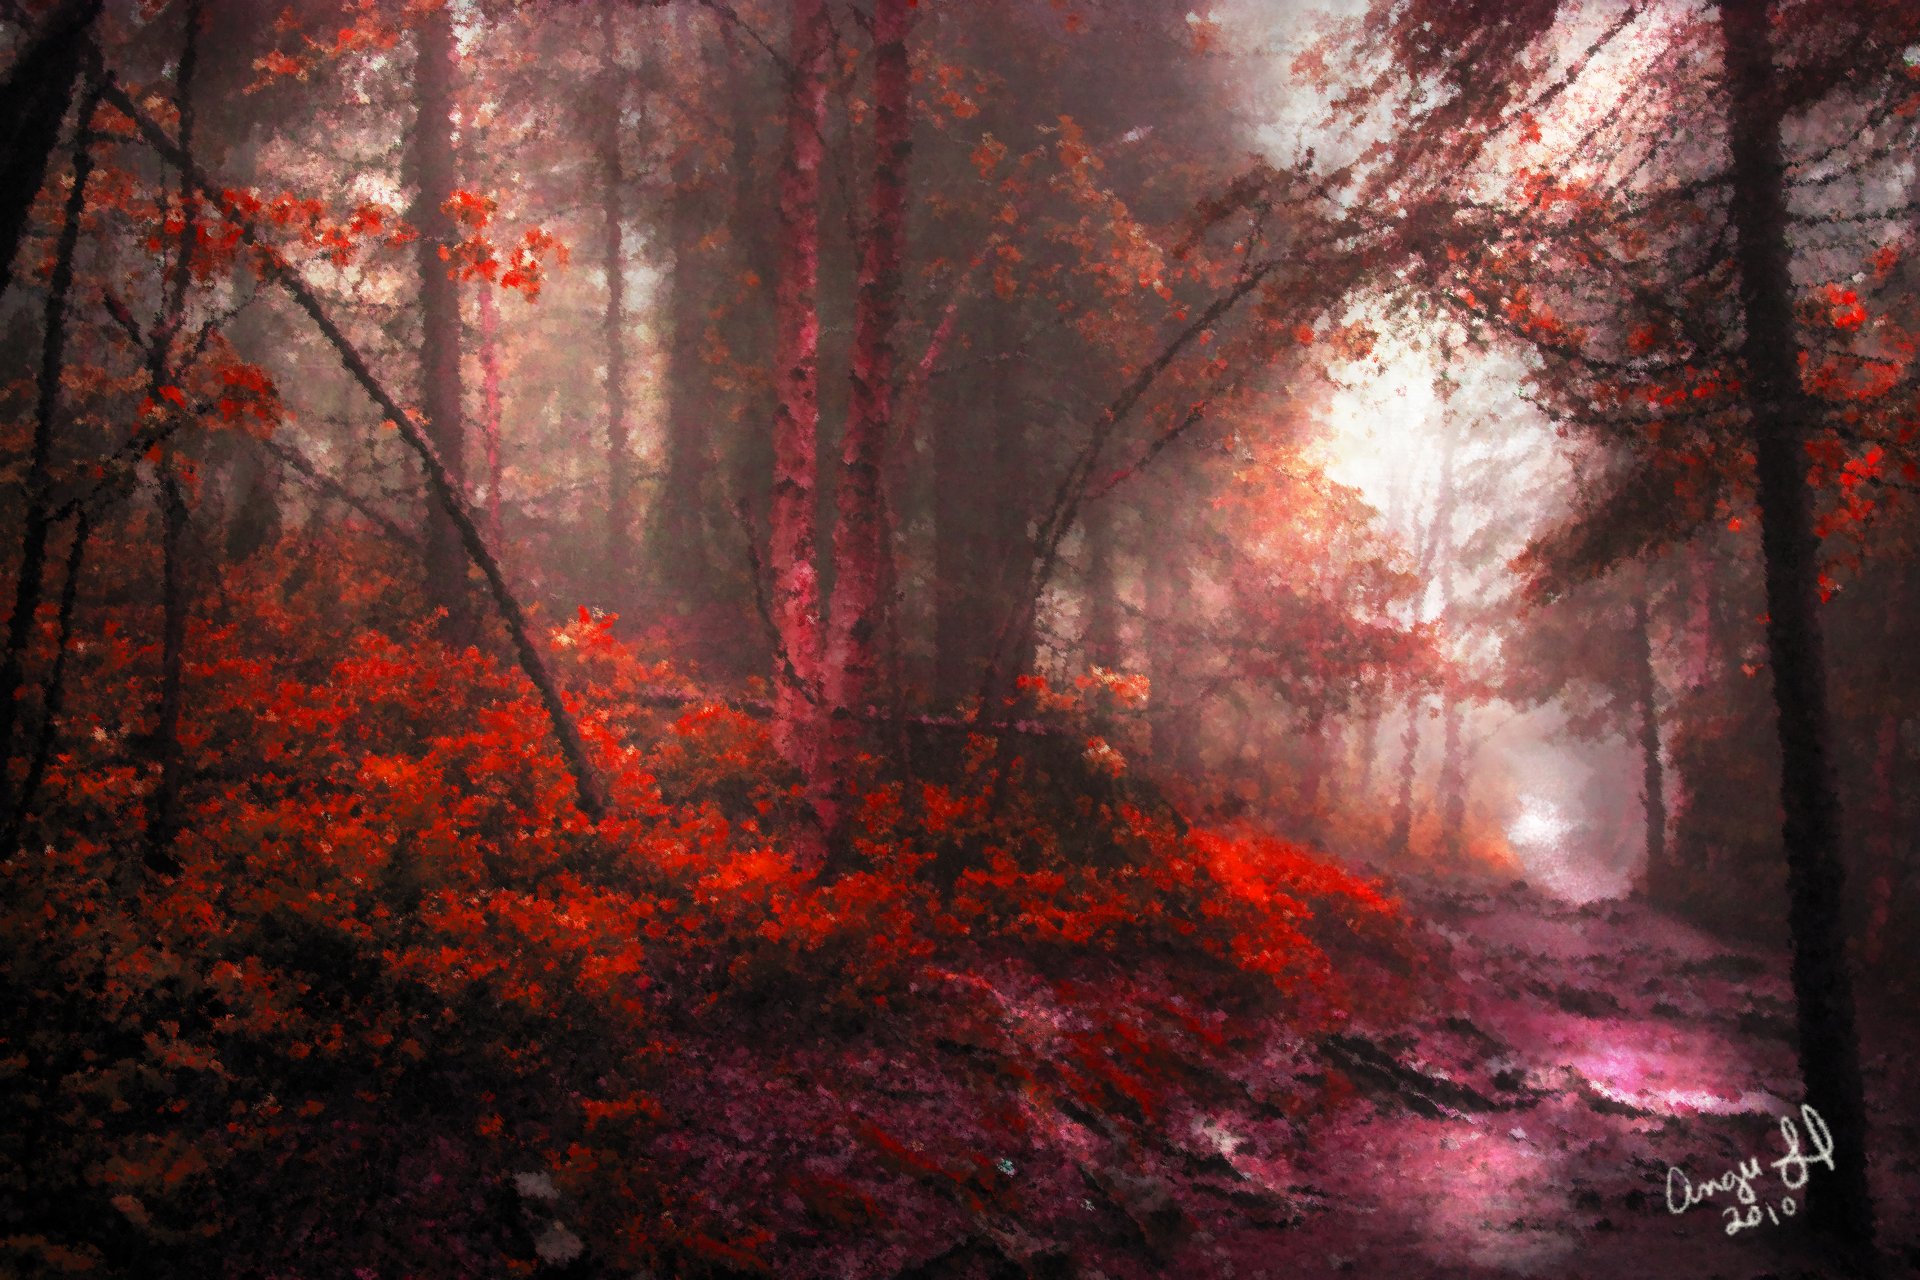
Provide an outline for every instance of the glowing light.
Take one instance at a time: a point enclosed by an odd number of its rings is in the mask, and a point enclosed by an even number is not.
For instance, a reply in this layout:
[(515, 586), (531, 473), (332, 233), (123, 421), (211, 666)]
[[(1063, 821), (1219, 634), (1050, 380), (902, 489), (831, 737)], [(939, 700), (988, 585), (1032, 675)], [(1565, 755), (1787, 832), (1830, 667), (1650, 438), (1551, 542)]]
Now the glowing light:
[(1571, 825), (1551, 802), (1537, 798), (1530, 798), (1523, 802), (1521, 811), (1508, 828), (1508, 840), (1515, 845), (1549, 846), (1563, 838), (1571, 829)]

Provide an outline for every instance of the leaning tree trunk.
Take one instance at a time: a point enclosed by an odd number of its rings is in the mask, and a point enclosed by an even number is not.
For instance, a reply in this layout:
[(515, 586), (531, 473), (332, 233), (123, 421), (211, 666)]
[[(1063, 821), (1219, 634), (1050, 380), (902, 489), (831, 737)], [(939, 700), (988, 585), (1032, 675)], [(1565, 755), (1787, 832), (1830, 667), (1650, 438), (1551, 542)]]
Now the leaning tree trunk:
[(778, 181), (779, 257), (776, 290), (774, 454), (769, 537), (770, 610), (777, 642), (773, 737), (781, 756), (812, 783), (817, 782), (817, 708), (822, 651), (816, 535), (819, 325), (816, 306), (819, 268), (821, 188), (826, 117), (826, 80), (830, 41), (825, 0), (792, 0), (785, 155)]
[(847, 762), (875, 688), (892, 537), (884, 502), (884, 480), (893, 428), (893, 375), (903, 267), (912, 113), (907, 37), (911, 22), (911, 0), (877, 0), (872, 21), (874, 134), (869, 216), (857, 289), (848, 421), (844, 439), (834, 549), (834, 581), (826, 662), (826, 723), (822, 765), (832, 774)]
[[(461, 487), (442, 461), (432, 441), (373, 372), (366, 359), (341, 330), (302, 275), (279, 254), (263, 255), (262, 277), (283, 290), (337, 355), (344, 369), (415, 454), (426, 474), (429, 499), (448, 514), (469, 561), (479, 570), (505, 626), (522, 670), (534, 687), (547, 714), (566, 767), (574, 779), (577, 807), (596, 822), (607, 814), (607, 800), (585, 751), (585, 744), (533, 637), (526, 613), (507, 584), (498, 558), (491, 552)], [(251, 216), (237, 204), (230, 189), (212, 181), (118, 84), (110, 80), (99, 87), (103, 100), (132, 121), (140, 136), (166, 161), (190, 179), (194, 188), (240, 230), (242, 243), (250, 248), (266, 243)]]
[[(415, 119), (411, 150), (411, 175), (418, 188), (408, 216), (418, 234), (416, 266), (422, 322), (420, 356), (420, 401), (429, 437), (452, 483), (465, 491), (459, 286), (442, 254), (460, 240), (453, 218), (445, 206), (457, 188), (453, 132), (455, 53), (451, 13), (443, 4), (422, 15), (416, 32)], [(467, 563), (458, 529), (443, 505), (430, 503), (427, 515), (425, 565), (429, 598), (446, 613), (442, 633), (457, 644), (471, 639), (472, 613), (466, 585)]]
[(1782, 146), (1783, 98), (1773, 64), (1770, 29), (1775, 8), (1764, 0), (1721, 0), (1732, 174), (1730, 208), (1745, 323), (1741, 354), (1753, 427), (1767, 616), (1766, 633), (1782, 758), (1781, 789), (1800, 1059), (1807, 1101), (1832, 1130), (1834, 1169), (1807, 1189), (1813, 1227), (1863, 1260), (1871, 1258), (1874, 1218), (1866, 1165), (1867, 1128), (1852, 985), (1846, 957), (1838, 798), (1830, 754), (1830, 728), (1818, 581), (1818, 549), (1803, 432), (1811, 410), (1800, 383)]

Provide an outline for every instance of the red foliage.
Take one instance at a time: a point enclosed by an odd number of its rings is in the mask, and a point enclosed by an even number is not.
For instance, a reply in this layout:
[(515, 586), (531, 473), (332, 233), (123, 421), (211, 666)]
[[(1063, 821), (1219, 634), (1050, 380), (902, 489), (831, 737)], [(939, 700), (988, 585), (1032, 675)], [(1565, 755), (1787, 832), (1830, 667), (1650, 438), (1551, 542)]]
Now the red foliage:
[[(1067, 1169), (1085, 1116), (1150, 1150), (1186, 1097), (1216, 1085), (1264, 1026), (1331, 1026), (1359, 989), (1356, 966), (1408, 968), (1397, 907), (1303, 849), (1276, 840), (1193, 830), (1124, 803), (1095, 807), (1079, 830), (1062, 823), (1024, 764), (999, 786), (983, 740), (951, 781), (873, 784), (853, 820), (856, 865), (831, 881), (804, 872), (787, 836), (801, 799), (756, 720), (721, 706), (662, 712), (643, 695), (671, 678), (618, 641), (610, 618), (585, 615), (551, 634), (617, 810), (596, 828), (579, 816), (539, 705), (511, 671), (478, 651), (450, 652), (416, 631), (315, 635), (316, 599), (355, 590), (347, 573), (286, 593), (285, 566), (228, 581), (226, 613), (191, 636), (184, 734), (192, 783), (173, 877), (139, 870), (143, 777), (123, 746), (152, 691), (145, 618), (103, 619), (77, 660), (79, 693), (23, 854), (0, 869), (10, 1030), (0, 1048), (4, 1102), (43, 1157), (8, 1176), (8, 1195), (88, 1206), (68, 1235), (32, 1246), (124, 1272), (157, 1244), (211, 1273), (346, 1274), (366, 1260), (368, 1206), (402, 1205), (434, 1238), (385, 1244), (406, 1274), (468, 1274), (526, 1254), (492, 1192), (521, 1172), (551, 1176), (573, 1229), (618, 1266), (711, 1264), (777, 1272), (816, 1271), (872, 1224), (919, 1223), (935, 1237), (979, 1213), (1025, 1213), (1043, 1231), (1058, 1205), (1027, 1201), (989, 1153)], [(958, 851), (965, 864), (946, 888), (934, 865)], [(797, 1155), (771, 1166), (760, 1153), (782, 1143)]]

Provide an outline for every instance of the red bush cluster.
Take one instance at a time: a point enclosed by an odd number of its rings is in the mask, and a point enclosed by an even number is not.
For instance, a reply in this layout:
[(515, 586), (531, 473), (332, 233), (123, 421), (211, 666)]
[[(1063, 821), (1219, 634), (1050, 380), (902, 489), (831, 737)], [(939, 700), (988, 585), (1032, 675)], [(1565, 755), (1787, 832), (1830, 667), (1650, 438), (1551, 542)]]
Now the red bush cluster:
[(1281, 841), (1195, 830), (1130, 802), (1057, 804), (1025, 763), (999, 777), (992, 742), (977, 738), (942, 782), (872, 774), (845, 874), (817, 879), (789, 852), (804, 806), (753, 717), (721, 706), (662, 707), (672, 674), (627, 650), (606, 619), (583, 617), (550, 636), (615, 808), (598, 826), (579, 815), (540, 707), (512, 669), (407, 632), (316, 637), (276, 584), (230, 582), (226, 616), (194, 635), (188, 677), (189, 814), (167, 876), (141, 868), (143, 775), (127, 745), (151, 694), (141, 620), (104, 628), (76, 655), (75, 699), (23, 851), (0, 870), (7, 1036), (0, 1044), (0, 1103), (16, 1120), (4, 1194), (34, 1206), (45, 1233), (6, 1240), (7, 1266), (110, 1274), (451, 1275), (518, 1270), (582, 1249), (617, 1265), (813, 1274), (930, 1254), (988, 1219), (1057, 1233), (1085, 1210), (1076, 1143), (1149, 1151), (1178, 1110), (1225, 1080), (1236, 1054), (1274, 1027), (1340, 1019), (1355, 965), (1408, 965), (1397, 909), (1364, 884)]

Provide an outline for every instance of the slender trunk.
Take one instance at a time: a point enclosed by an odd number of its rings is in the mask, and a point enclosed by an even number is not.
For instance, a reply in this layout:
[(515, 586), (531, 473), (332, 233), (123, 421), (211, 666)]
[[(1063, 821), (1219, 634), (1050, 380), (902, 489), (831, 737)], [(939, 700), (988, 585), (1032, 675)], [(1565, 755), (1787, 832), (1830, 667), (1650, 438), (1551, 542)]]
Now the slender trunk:
[[(1362, 802), (1371, 798), (1373, 777), (1379, 754), (1382, 728), (1386, 718), (1387, 690), (1383, 688), (1378, 698), (1370, 700), (1359, 726), (1360, 752), (1355, 791)], [(1389, 484), (1383, 522), (1383, 528), (1395, 535), (1405, 532), (1410, 542), (1418, 539), (1418, 531), (1412, 529), (1402, 530), (1403, 523), (1409, 523), (1407, 511), (1411, 486), (1411, 468), (1404, 463), (1393, 470)]]
[(827, 725), (824, 766), (837, 771), (848, 760), (874, 692), (879, 660), (878, 643), (892, 550), (892, 531), (886, 516), (884, 482), (893, 434), (893, 382), (905, 243), (905, 221), (912, 124), (907, 38), (911, 23), (910, 0), (877, 0), (871, 25), (874, 48), (872, 184), (863, 258), (858, 277), (847, 428), (844, 435), (834, 550), (835, 572), (826, 663)]
[(777, 656), (774, 741), (783, 758), (812, 782), (816, 779), (819, 684), (822, 656), (816, 535), (819, 322), (816, 311), (829, 33), (825, 0), (792, 0), (785, 154), (778, 182), (779, 258), (776, 292), (774, 455), (770, 512), (771, 611), (781, 652)]
[(1402, 753), (1397, 775), (1397, 786), (1392, 829), (1387, 846), (1402, 857), (1410, 852), (1413, 821), (1413, 796), (1420, 739), (1420, 722), (1424, 709), (1424, 696), (1417, 694), (1409, 699), (1407, 709), (1407, 722), (1401, 738)]
[(1315, 712), (1309, 718), (1302, 735), (1307, 745), (1307, 755), (1299, 789), (1299, 805), (1301, 828), (1308, 838), (1319, 839), (1325, 831), (1323, 804), (1332, 763), (1331, 719), (1323, 713)]
[(1634, 695), (1638, 715), (1637, 738), (1642, 760), (1643, 781), (1642, 796), (1645, 830), (1646, 879), (1649, 895), (1657, 900), (1671, 890), (1670, 869), (1667, 858), (1667, 809), (1658, 712), (1658, 683), (1653, 664), (1649, 596), (1650, 587), (1644, 583), (1635, 599), (1632, 631)]
[(1090, 665), (1112, 670), (1119, 666), (1119, 612), (1115, 504), (1110, 499), (1089, 503), (1085, 516), (1084, 532), (1087, 566), (1085, 581), (1085, 613), (1081, 644), (1084, 660)]
[(1378, 757), (1383, 704), (1374, 704), (1364, 716), (1359, 728), (1360, 742), (1360, 756), (1354, 793), (1363, 800), (1371, 795), (1372, 780)]
[(64, 707), (66, 661), (71, 639), (78, 584), (92, 527), (88, 513), (83, 509), (76, 516), (73, 536), (68, 551), (57, 617), (56, 648), (42, 699), (42, 721), (19, 794), (12, 807), (5, 836), (0, 838), (0, 862), (9, 858), (19, 849), (26, 821), (30, 815), (50, 762), (59, 719)]
[(1770, 45), (1774, 6), (1764, 0), (1724, 0), (1719, 9), (1725, 46), (1731, 174), (1730, 210), (1745, 321), (1741, 355), (1753, 425), (1767, 614), (1766, 633), (1782, 758), (1782, 801), (1800, 1057), (1807, 1102), (1827, 1121), (1834, 1143), (1834, 1171), (1808, 1187), (1812, 1225), (1841, 1249), (1867, 1263), (1873, 1255), (1874, 1213), (1867, 1177), (1867, 1125), (1852, 985), (1843, 926), (1844, 877), (1839, 838), (1839, 804), (1830, 754), (1830, 727), (1818, 582), (1818, 544), (1813, 529), (1804, 428), (1811, 409), (1800, 386), (1781, 133), (1784, 113)]
[[(409, 218), (418, 233), (416, 267), (422, 323), (420, 354), (420, 400), (428, 435), (452, 483), (465, 492), (464, 429), (462, 419), (461, 332), (459, 286), (441, 254), (460, 240), (453, 217), (444, 207), (456, 188), (453, 122), (456, 56), (450, 7), (439, 4), (421, 15), (416, 32), (417, 54), (414, 83), (416, 115), (411, 143), (411, 176), (417, 187)], [(467, 587), (466, 561), (455, 525), (446, 510), (431, 504), (426, 525), (426, 570), (429, 599), (446, 613), (441, 632), (453, 644), (471, 641), (473, 621)]]
[[(155, 715), (154, 762), (159, 775), (148, 797), (144, 862), (150, 871), (174, 875), (180, 868), (171, 851), (178, 828), (184, 761), (180, 732), (184, 654), (190, 599), (185, 558), (189, 513), (174, 451), (168, 446), (158, 463), (162, 536), (162, 652), (161, 687)], [(184, 322), (193, 251), (197, 237), (196, 196), (184, 174), (179, 185), (181, 228), (162, 311), (147, 352), (150, 397), (159, 401), (161, 387), (174, 379), (174, 346)], [(176, 84), (180, 124), (179, 143), (184, 155), (193, 155), (195, 117), (193, 89), (198, 57), (202, 4), (193, 0), (187, 6), (185, 38)]]
[(623, 189), (625, 178), (621, 149), (623, 93), (611, 4), (601, 7), (602, 69), (606, 90), (601, 108), (603, 126), (598, 141), (602, 214), (602, 263), (608, 289), (602, 329), (606, 360), (607, 467), (606, 550), (608, 571), (623, 585), (631, 580), (633, 567), (632, 510), (634, 484), (627, 402), (627, 374)]
[[(1454, 519), (1457, 506), (1457, 463), (1463, 428), (1461, 416), (1449, 408), (1446, 412), (1448, 421), (1442, 448), (1436, 504), (1427, 538), (1426, 556), (1436, 569), (1437, 608), (1448, 642), (1454, 641), (1457, 552), (1454, 535)], [(1462, 852), (1465, 818), (1465, 790), (1463, 724), (1455, 653), (1449, 655), (1449, 669), (1442, 684), (1442, 749), (1437, 791), (1440, 820), (1439, 850), (1447, 856), (1457, 856)]]
[(487, 495), (486, 517), (488, 538), (495, 545), (500, 545), (502, 534), (502, 457), (501, 453), (502, 389), (499, 350), (498, 310), (492, 285), (483, 285), (478, 291), (480, 327), (480, 358), (483, 388), (483, 409), (482, 428), (485, 451)]
[(1440, 847), (1446, 855), (1458, 857), (1464, 850), (1467, 797), (1464, 738), (1464, 712), (1454, 681), (1448, 680), (1443, 698), (1442, 758), (1438, 784), (1440, 817)]
[(0, 770), (11, 761), (19, 692), (24, 679), (26, 655), (41, 599), (50, 521), (51, 456), (60, 385), (65, 366), (66, 322), (82, 213), (93, 168), (91, 150), (93, 117), (99, 98), (92, 90), (81, 107), (79, 136), (75, 143), (72, 182), (65, 205), (43, 312), (43, 340), (36, 392), (35, 413), (26, 478), (26, 503), (20, 568), (7, 629), (5, 653), (0, 658)]
[(1324, 781), (1322, 785), (1321, 802), (1325, 811), (1330, 814), (1339, 806), (1343, 797), (1342, 780), (1339, 764), (1344, 761), (1347, 753), (1347, 726), (1344, 720), (1329, 717), (1323, 723), (1322, 734), (1323, 742), (1321, 753)]
[(0, 295), (12, 280), (12, 264), (31, 217), (32, 206), (44, 182), (46, 165), (58, 142), (92, 24), (101, 9), (100, 0), (70, 0), (60, 5), (35, 38), (19, 55), (0, 89)]
[(188, 509), (173, 457), (169, 454), (160, 461), (160, 502), (162, 518), (162, 653), (161, 684), (153, 734), (157, 780), (148, 798), (144, 860), (149, 870), (164, 874), (177, 874), (179, 865), (170, 852), (179, 827), (179, 810), (184, 761), (180, 740), (184, 651), (190, 601), (185, 560)]
[[(1146, 566), (1146, 652), (1149, 685), (1148, 728), (1152, 756), (1162, 767), (1178, 771), (1188, 763), (1194, 745), (1189, 716), (1174, 694), (1183, 668), (1190, 668), (1191, 656), (1185, 652), (1181, 624), (1190, 612), (1191, 595), (1190, 542), (1184, 520), (1176, 513), (1163, 529), (1159, 552)], [(1027, 671), (1030, 660), (1023, 655), (1018, 671)]]

